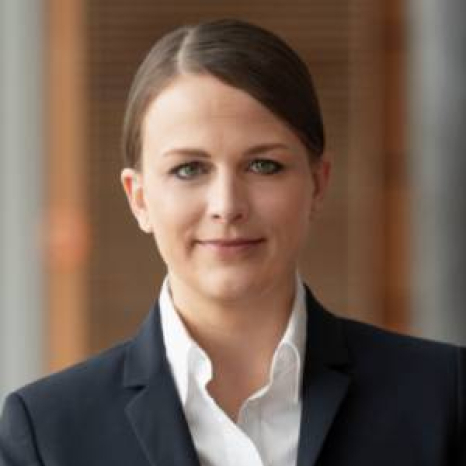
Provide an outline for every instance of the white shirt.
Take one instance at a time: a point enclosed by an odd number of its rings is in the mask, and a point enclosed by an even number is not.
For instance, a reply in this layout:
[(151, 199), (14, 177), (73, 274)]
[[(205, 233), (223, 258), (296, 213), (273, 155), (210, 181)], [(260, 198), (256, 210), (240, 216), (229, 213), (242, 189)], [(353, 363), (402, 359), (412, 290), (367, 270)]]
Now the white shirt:
[(175, 309), (170, 295), (168, 279), (164, 280), (159, 299), (163, 335), (168, 359), (179, 395), (199, 459), (202, 466), (296, 466), (301, 412), (301, 385), (305, 346), (306, 330), (305, 291), (301, 280), (297, 277), (295, 298), (287, 328), (274, 353), (270, 370), (268, 383), (244, 401), (240, 409), (237, 423), (233, 422), (217, 404), (207, 391), (207, 385), (212, 378), (212, 363), (208, 356), (191, 337)]

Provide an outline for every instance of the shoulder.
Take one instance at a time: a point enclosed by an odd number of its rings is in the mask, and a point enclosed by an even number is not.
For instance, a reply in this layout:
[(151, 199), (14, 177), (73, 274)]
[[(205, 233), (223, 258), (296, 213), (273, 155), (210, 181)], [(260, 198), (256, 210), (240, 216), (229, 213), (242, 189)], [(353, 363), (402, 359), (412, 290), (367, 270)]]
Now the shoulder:
[(118, 408), (125, 405), (131, 396), (130, 390), (123, 390), (123, 380), (128, 343), (122, 343), (69, 368), (47, 376), (23, 387), (10, 394), (5, 400), (0, 418), (0, 464), (5, 454), (7, 458), (15, 458), (19, 464), (37, 464), (38, 450), (42, 447), (45, 451), (75, 449), (74, 439), (87, 437), (96, 438), (111, 425), (121, 425), (123, 410)]
[(20, 398), (27, 408), (35, 411), (48, 412), (55, 411), (58, 407), (66, 405), (71, 409), (75, 407), (81, 409), (87, 404), (91, 410), (93, 405), (98, 406), (103, 400), (113, 398), (122, 386), (126, 354), (129, 343), (124, 342), (95, 355), (84, 361), (65, 369), (42, 378), (17, 390), (14, 394)]
[(353, 370), (355, 374), (374, 384), (384, 384), (397, 390), (411, 388), (418, 393), (418, 398), (428, 397), (432, 399), (441, 394), (457, 402), (463, 398), (462, 392), (466, 393), (466, 349), (456, 345), (434, 341), (402, 334), (387, 330), (368, 324), (341, 317), (337, 317), (341, 324)]
[(136, 335), (127, 341), (122, 342), (73, 366), (42, 378), (15, 391), (7, 400), (15, 400), (20, 403), (33, 419), (45, 418), (49, 420), (57, 418), (78, 419), (86, 414), (90, 420), (105, 411), (106, 415), (117, 406), (124, 407), (134, 394), (134, 390), (139, 388), (157, 372), (155, 368), (164, 363), (164, 348), (161, 335), (157, 309), (155, 308), (149, 313)]
[(420, 359), (430, 362), (437, 360), (443, 361), (456, 357), (464, 351), (465, 349), (453, 344), (440, 342), (404, 334), (389, 330), (370, 324), (357, 321), (342, 317), (337, 317), (341, 324), (346, 337), (348, 346), (351, 352), (359, 354), (370, 348), (376, 354), (381, 357), (385, 355), (386, 358), (398, 358), (402, 356), (416, 360)]

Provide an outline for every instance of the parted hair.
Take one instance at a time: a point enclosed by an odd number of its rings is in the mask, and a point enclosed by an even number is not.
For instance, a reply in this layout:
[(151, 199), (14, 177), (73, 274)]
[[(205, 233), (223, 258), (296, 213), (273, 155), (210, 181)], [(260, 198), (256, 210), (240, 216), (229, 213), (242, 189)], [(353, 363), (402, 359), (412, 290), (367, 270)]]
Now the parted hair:
[(124, 120), (122, 143), (124, 163), (127, 167), (140, 168), (142, 144), (142, 124), (149, 105), (178, 75), (188, 73), (212, 75), (226, 84), (242, 90), (257, 100), (288, 125), (297, 135), (308, 150), (310, 157), (319, 158), (324, 151), (325, 139), (321, 112), (312, 78), (305, 63), (292, 48), (276, 35), (261, 27), (236, 19), (222, 19), (189, 26), (182, 26), (166, 34), (155, 43), (136, 72), (129, 92)]

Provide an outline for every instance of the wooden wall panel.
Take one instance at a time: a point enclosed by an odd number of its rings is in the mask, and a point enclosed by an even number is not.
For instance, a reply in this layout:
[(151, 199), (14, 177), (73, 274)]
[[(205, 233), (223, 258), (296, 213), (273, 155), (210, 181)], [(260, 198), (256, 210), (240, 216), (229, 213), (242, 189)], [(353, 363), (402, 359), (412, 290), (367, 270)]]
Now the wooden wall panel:
[(408, 331), (411, 324), (409, 304), (411, 284), (409, 273), (409, 243), (411, 194), (407, 171), (407, 114), (406, 77), (407, 61), (406, 3), (401, 0), (385, 0), (384, 43), (385, 71), (384, 91), (385, 123), (384, 143), (385, 153), (384, 158), (385, 190), (385, 246), (384, 250), (386, 269), (384, 285), (384, 325), (395, 330)]
[(46, 232), (47, 250), (46, 258), (48, 273), (48, 365), (50, 370), (56, 370), (81, 359), (89, 353), (88, 298), (87, 278), (88, 274), (89, 238), (87, 183), (88, 177), (86, 106), (87, 98), (86, 81), (87, 77), (85, 12), (82, 1), (49, 0), (47, 13), (49, 34), (48, 39), (47, 72), (49, 112), (47, 121), (48, 171), (47, 183), (48, 187), (48, 228)]

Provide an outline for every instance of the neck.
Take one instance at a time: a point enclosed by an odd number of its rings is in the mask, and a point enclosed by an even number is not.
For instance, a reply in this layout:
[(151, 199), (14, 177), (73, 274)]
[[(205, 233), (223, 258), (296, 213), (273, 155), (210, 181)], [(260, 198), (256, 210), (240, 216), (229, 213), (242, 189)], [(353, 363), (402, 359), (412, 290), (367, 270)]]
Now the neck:
[(282, 286), (271, 286), (269, 292), (265, 291), (252, 299), (222, 301), (202, 298), (180, 286), (178, 282), (170, 277), (170, 286), (175, 307), (193, 339), (205, 350), (212, 362), (213, 368), (213, 377), (207, 389), (229, 416), (235, 419), (242, 402), (252, 394), (267, 383), (273, 354), (286, 328), (290, 315), (295, 294), (295, 277), (293, 276)]
[(244, 352), (250, 356), (252, 349), (261, 352), (273, 352), (285, 330), (290, 314), (295, 292), (295, 276), (291, 275), (289, 280), (283, 281), (280, 285), (276, 284), (258, 293), (252, 293), (252, 296), (224, 300), (199, 294), (170, 276), (170, 287), (174, 304), (176, 309), (191, 335), (202, 348), (213, 358), (217, 352), (231, 352), (236, 359)]
[(177, 280), (170, 277), (170, 286), (175, 307), (192, 338), (205, 350), (212, 362), (214, 371), (213, 384), (227, 385), (235, 376), (234, 385), (243, 384), (243, 395), (247, 395), (267, 382), (273, 354), (287, 326), (295, 293), (295, 276), (291, 275), (290, 279), (283, 282), (281, 286), (277, 284), (250, 299), (224, 302), (212, 299), (201, 298), (183, 287)]

